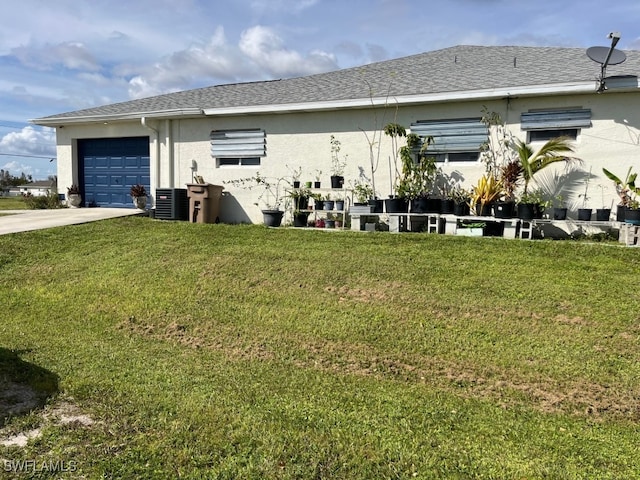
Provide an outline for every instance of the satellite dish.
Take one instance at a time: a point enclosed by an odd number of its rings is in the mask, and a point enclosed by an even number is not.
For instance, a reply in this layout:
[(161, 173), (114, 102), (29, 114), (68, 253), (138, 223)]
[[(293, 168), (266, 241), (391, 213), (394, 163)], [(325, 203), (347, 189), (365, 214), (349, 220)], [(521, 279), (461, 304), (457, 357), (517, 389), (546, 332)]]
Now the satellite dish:
[[(606, 63), (609, 65), (615, 65), (623, 63), (626, 59), (626, 54), (620, 50), (614, 49), (610, 49), (609, 47), (595, 46), (587, 49), (586, 53), (589, 58), (595, 62), (603, 65)], [(611, 54), (608, 61), (608, 63), (607, 58), (611, 50)]]
[(598, 83), (597, 93), (603, 93), (607, 88), (605, 83), (606, 73), (606, 69), (608, 65), (616, 65), (622, 63), (626, 60), (626, 55), (622, 51), (614, 49), (620, 38), (620, 32), (612, 32), (606, 37), (613, 39), (610, 47), (593, 46), (587, 49), (586, 53), (589, 58), (595, 62), (601, 64), (601, 74)]

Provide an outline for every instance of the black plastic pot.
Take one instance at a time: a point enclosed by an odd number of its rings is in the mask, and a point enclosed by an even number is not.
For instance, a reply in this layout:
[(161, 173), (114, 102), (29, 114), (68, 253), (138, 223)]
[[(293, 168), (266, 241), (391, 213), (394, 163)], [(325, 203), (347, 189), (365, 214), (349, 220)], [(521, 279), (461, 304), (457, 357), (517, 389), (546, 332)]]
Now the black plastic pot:
[(557, 207), (555, 207), (554, 210), (553, 219), (556, 220), (565, 220), (567, 215), (567, 208)]
[(307, 225), (308, 215), (309, 217), (310, 212), (296, 212), (293, 216), (293, 223), (294, 227), (306, 227)]
[(497, 218), (513, 218), (515, 210), (515, 202), (511, 201), (505, 202), (497, 202), (494, 206), (494, 216)]
[(418, 197), (420, 198), (411, 199), (410, 206), (410, 211), (413, 213), (421, 214), (423, 213), (427, 213), (427, 198), (425, 197)]
[(517, 218), (524, 220), (533, 220), (536, 216), (536, 204), (532, 203), (519, 203), (517, 206)]
[(368, 205), (372, 207), (372, 209), (371, 213), (383, 213), (384, 208), (384, 204), (383, 200), (377, 199), (371, 199), (368, 201)]
[(452, 199), (442, 199), (441, 204), (440, 213), (445, 214), (450, 214), (454, 213), (455, 205), (455, 201)]
[(409, 202), (404, 198), (395, 197), (384, 200), (386, 213), (408, 213)]
[(627, 208), (625, 211), (625, 222), (629, 224), (638, 225), (640, 225), (640, 209), (635, 209)]
[(459, 216), (468, 216), (470, 213), (470, 208), (468, 203), (466, 202), (456, 202), (454, 206), (454, 215)]
[(611, 209), (596, 209), (596, 221), (609, 221), (611, 212)]
[(298, 196), (300, 197), (295, 197), (293, 198), (294, 204), (294, 209), (297, 210), (304, 210), (308, 209), (309, 203), (309, 197), (307, 196)]
[(280, 227), (284, 213), (284, 211), (278, 210), (262, 210), (264, 224), (269, 227)]
[(342, 188), (344, 183), (344, 177), (342, 176), (338, 176), (334, 175), (330, 177), (331, 181), (331, 188), (336, 189)]
[(578, 210), (578, 220), (583, 221), (591, 221), (592, 209), (581, 208), (579, 209)]
[(616, 214), (616, 220), (619, 222), (624, 222), (625, 220), (625, 215), (627, 208), (625, 205), (617, 205)]
[(480, 216), (492, 216), (493, 203), (486, 204), (482, 205), (480, 202), (476, 204), (476, 208), (475, 210), (477, 215)]

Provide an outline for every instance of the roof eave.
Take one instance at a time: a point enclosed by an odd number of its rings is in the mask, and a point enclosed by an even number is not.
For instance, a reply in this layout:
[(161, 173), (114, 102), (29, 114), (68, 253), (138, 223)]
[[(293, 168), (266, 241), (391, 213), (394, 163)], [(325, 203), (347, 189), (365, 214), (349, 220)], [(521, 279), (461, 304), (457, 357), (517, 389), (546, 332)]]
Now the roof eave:
[(595, 93), (596, 88), (593, 81), (557, 84), (511, 87), (423, 94), (386, 97), (363, 98), (342, 100), (270, 105), (258, 105), (235, 107), (219, 107), (203, 109), (203, 113), (208, 116), (222, 116), (260, 114), (305, 112), (344, 109), (357, 109), (390, 104), (407, 106), (412, 105), (430, 103), (439, 103), (461, 101), (479, 101), (510, 97), (563, 95), (570, 94), (586, 94)]
[(204, 115), (202, 108), (185, 108), (183, 109), (176, 109), (146, 112), (142, 111), (123, 114), (99, 115), (83, 115), (77, 116), (55, 117), (56, 116), (33, 119), (29, 122), (37, 125), (55, 127), (63, 125), (112, 122), (117, 121), (129, 121), (138, 120), (143, 117), (157, 119), (183, 117), (196, 117)]

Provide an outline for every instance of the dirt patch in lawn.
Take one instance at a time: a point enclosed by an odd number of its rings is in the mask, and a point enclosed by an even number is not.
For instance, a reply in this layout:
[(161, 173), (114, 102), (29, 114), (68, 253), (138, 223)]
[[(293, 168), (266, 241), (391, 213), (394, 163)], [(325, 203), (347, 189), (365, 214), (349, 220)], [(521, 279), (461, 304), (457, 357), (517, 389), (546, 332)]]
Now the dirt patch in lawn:
[[(640, 422), (640, 392), (615, 386), (608, 386), (580, 379), (560, 380), (540, 374), (493, 366), (486, 366), (465, 362), (421, 355), (380, 352), (369, 345), (304, 338), (283, 334), (276, 339), (260, 339), (240, 334), (232, 326), (216, 325), (217, 335), (213, 339), (207, 331), (200, 336), (197, 328), (173, 322), (157, 325), (144, 324), (132, 317), (118, 325), (123, 330), (155, 339), (173, 342), (192, 348), (204, 348), (223, 352), (227, 358), (269, 361), (279, 359), (290, 362), (300, 368), (313, 368), (334, 373), (376, 377), (406, 382), (427, 384), (468, 398), (489, 399), (506, 408), (521, 405), (526, 405), (547, 413), (563, 412), (593, 418), (614, 417)], [(581, 324), (583, 319), (559, 319), (562, 323)], [(352, 297), (362, 298), (362, 294), (351, 292)]]
[(88, 427), (95, 423), (93, 419), (82, 411), (69, 399), (60, 399), (52, 404), (47, 406), (38, 413), (37, 427), (24, 430), (17, 431), (13, 428), (7, 427), (0, 429), (0, 445), (7, 447), (25, 447), (29, 440), (37, 438), (41, 436), (44, 425), (63, 425), (77, 427), (77, 428)]

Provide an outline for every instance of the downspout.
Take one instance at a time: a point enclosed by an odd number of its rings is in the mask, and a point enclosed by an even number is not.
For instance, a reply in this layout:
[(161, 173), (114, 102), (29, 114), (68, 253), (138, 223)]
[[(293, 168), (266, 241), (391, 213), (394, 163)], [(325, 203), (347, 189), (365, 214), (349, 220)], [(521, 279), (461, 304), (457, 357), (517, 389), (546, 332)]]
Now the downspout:
[(160, 152), (159, 131), (156, 129), (148, 125), (146, 121), (146, 117), (142, 116), (141, 119), (141, 125), (155, 133), (155, 137), (154, 141), (156, 146), (155, 165), (155, 187), (156, 189), (160, 187)]
[(173, 124), (171, 119), (167, 119), (165, 124), (166, 128), (166, 139), (168, 162), (169, 185), (172, 189), (174, 186), (174, 176), (175, 174), (174, 157), (173, 134), (172, 131)]

